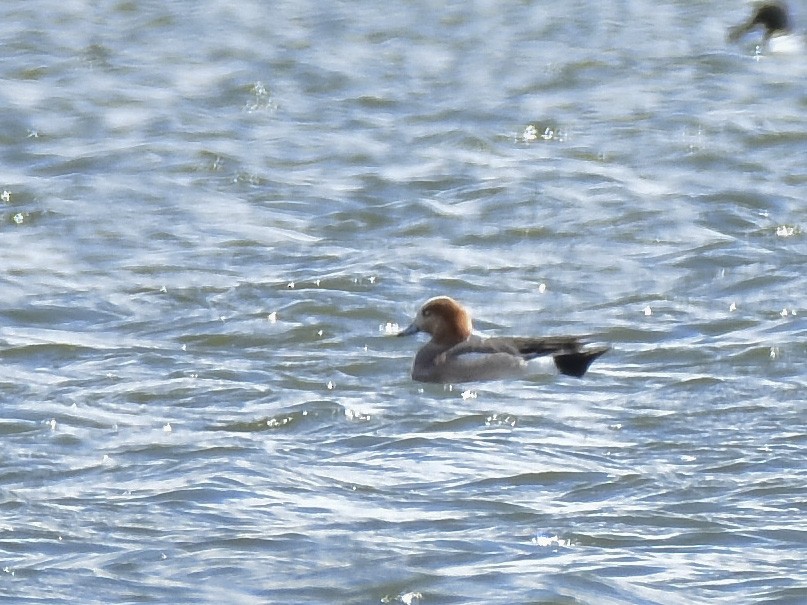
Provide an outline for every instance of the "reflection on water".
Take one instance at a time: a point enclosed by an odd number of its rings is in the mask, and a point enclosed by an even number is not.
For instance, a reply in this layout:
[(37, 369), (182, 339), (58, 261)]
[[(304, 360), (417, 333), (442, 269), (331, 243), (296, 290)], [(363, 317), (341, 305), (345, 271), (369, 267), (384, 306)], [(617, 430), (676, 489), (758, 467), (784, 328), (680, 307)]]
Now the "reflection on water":
[[(741, 19), (729, 5), (665, 6), (641, 2), (551, 7), (542, 3), (406, 4), (141, 5), (103, 3), (1, 8), (6, 45), (0, 123), (0, 237), (3, 243), (0, 362), (4, 596), (16, 601), (333, 602), (349, 603), (564, 602), (586, 603), (802, 602), (804, 594), (803, 478), (807, 446), (803, 407), (805, 217), (803, 60), (725, 44), (726, 28)], [(484, 334), (590, 334), (614, 347), (582, 380), (561, 378), (446, 386), (410, 382), (411, 345), (393, 337), (424, 300), (439, 293), (464, 301)]]

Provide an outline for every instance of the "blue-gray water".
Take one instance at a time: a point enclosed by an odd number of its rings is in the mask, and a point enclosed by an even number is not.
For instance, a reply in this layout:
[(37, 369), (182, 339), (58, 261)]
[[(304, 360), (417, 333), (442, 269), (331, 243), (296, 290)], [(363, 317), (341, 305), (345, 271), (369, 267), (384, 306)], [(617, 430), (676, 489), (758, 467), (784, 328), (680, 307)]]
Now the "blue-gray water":
[[(69, 0), (3, 3), (0, 9), (0, 245), (0, 596), (8, 603), (291, 603), (794, 604), (807, 602), (807, 276), (807, 55), (756, 54), (754, 38), (728, 47), (724, 32), (748, 14), (748, 5), (734, 2), (536, 2), (151, 2)], [(447, 388), (411, 382), (407, 366), (422, 340), (391, 337), (423, 300), (446, 293), (468, 304), (485, 334), (590, 334), (614, 347), (583, 380), (548, 377)]]

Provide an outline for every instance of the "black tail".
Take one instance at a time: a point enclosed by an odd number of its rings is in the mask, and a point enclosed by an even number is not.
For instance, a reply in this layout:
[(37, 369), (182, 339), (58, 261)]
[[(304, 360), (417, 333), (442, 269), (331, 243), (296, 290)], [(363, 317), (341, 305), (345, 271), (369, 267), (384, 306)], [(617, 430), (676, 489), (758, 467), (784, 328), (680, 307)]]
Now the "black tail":
[(579, 378), (584, 376), (590, 365), (599, 357), (609, 350), (609, 346), (566, 353), (560, 353), (553, 356), (554, 362), (559, 372), (563, 374)]

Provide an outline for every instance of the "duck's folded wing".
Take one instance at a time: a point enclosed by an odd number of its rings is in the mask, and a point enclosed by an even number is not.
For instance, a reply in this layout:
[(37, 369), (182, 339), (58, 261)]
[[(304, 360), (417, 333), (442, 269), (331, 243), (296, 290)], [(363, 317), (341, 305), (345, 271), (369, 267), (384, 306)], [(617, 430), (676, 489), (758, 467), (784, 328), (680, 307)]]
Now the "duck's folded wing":
[(444, 352), (441, 357), (442, 360), (472, 353), (482, 354), (505, 353), (521, 357), (526, 360), (542, 356), (561, 353), (571, 353), (579, 350), (581, 345), (579, 339), (574, 337), (514, 338), (504, 337), (482, 338), (475, 335), (462, 342), (455, 345)]
[(582, 377), (594, 361), (610, 349), (606, 346), (586, 347), (579, 337), (513, 338), (492, 338), (484, 339), (475, 335), (447, 350), (435, 358), (435, 365), (440, 365), (451, 359), (456, 359), (469, 354), (488, 354), (505, 353), (521, 360), (526, 361), (543, 356), (552, 355), (556, 367), (563, 374), (576, 377)]
[(570, 353), (578, 351), (582, 344), (579, 338), (575, 337), (561, 336), (560, 337), (524, 338), (519, 337), (513, 338), (498, 338), (490, 339), (496, 341), (500, 340), (509, 342), (511, 346), (517, 350), (518, 354), (527, 359), (531, 359), (542, 356), (549, 355), (555, 355), (561, 353)]
[(547, 337), (545, 338), (518, 338), (510, 339), (518, 350), (520, 355), (525, 359), (532, 359), (539, 356), (552, 355), (556, 368), (563, 374), (579, 378), (583, 376), (594, 361), (610, 349), (606, 346), (588, 347), (577, 337)]

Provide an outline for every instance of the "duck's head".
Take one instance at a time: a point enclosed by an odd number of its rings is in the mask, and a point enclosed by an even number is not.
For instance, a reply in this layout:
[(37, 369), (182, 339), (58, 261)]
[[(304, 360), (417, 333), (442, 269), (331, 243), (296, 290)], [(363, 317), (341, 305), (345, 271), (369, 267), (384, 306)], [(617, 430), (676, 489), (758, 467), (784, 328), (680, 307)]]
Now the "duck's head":
[(398, 336), (405, 336), (421, 332), (425, 332), (431, 335), (434, 342), (441, 345), (451, 346), (467, 339), (472, 334), (472, 320), (468, 311), (452, 298), (445, 296), (439, 296), (430, 299), (423, 304), (411, 325), (399, 333)]
[(786, 33), (790, 31), (790, 22), (786, 6), (780, 2), (765, 2), (758, 5), (751, 17), (745, 22), (729, 29), (728, 39), (733, 42), (737, 40), (750, 31), (758, 27), (764, 28), (764, 37), (766, 41), (773, 36)]

